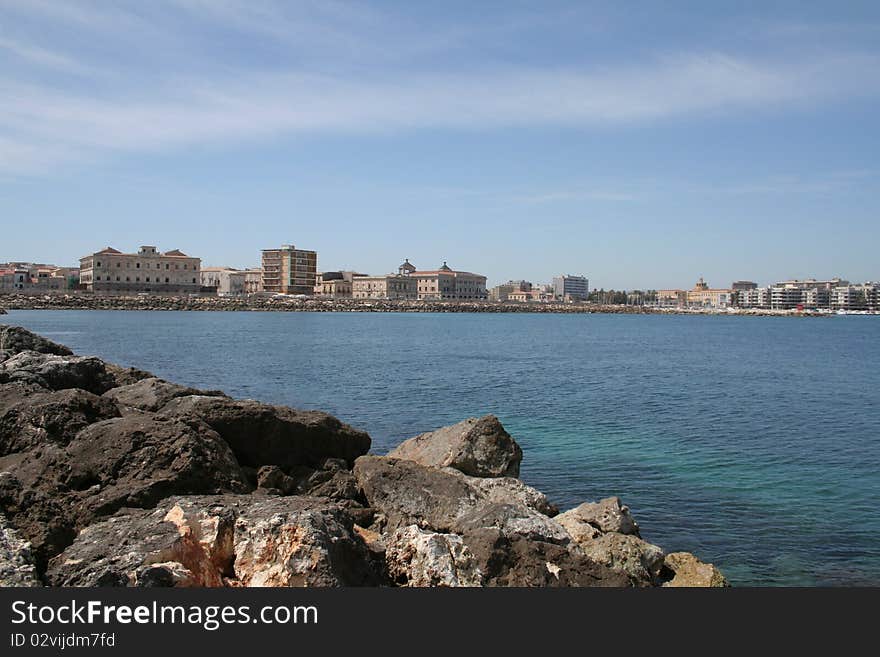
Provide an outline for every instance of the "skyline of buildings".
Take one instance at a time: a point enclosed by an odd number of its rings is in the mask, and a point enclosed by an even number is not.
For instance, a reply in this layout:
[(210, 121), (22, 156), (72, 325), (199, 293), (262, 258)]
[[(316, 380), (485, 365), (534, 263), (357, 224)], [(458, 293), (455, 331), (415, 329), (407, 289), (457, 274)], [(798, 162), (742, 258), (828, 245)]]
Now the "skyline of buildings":
[(147, 294), (236, 296), (259, 293), (311, 296), (331, 298), (410, 300), (478, 300), (523, 302), (574, 302), (623, 303), (664, 308), (702, 308), (709, 309), (744, 308), (776, 310), (809, 309), (878, 310), (879, 282), (852, 283), (842, 278), (781, 280), (765, 287), (748, 280), (733, 281), (729, 288), (711, 288), (702, 276), (691, 289), (608, 290), (590, 289), (589, 279), (582, 275), (561, 274), (552, 278), (552, 283), (533, 283), (523, 279), (511, 280), (488, 289), (486, 275), (453, 269), (444, 261), (438, 269), (420, 270), (406, 258), (395, 273), (371, 275), (354, 271), (321, 271), (318, 267), (318, 252), (287, 245), (261, 250), (261, 268), (201, 267), (201, 259), (176, 249), (162, 253), (153, 245), (142, 245), (136, 253), (125, 253), (109, 246), (80, 258), (80, 268), (21, 262), (0, 263), (0, 292), (58, 292), (80, 290), (109, 294)]

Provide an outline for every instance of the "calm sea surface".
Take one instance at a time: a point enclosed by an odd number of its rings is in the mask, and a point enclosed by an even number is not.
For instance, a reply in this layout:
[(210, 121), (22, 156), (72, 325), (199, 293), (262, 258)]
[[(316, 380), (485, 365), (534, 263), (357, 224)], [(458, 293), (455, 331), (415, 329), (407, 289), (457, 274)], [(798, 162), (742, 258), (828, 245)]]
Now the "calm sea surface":
[(522, 477), (563, 507), (617, 494), (632, 508), (646, 538), (669, 550), (689, 550), (721, 567), (734, 584), (815, 585), (880, 584), (880, 317), (816, 319), (685, 316), (181, 312), (13, 311), (0, 322), (23, 325), (83, 353), (146, 369), (170, 380), (199, 387), (223, 389), (231, 395), (327, 411), (372, 434), (374, 451), (381, 454), (412, 435), (472, 416), (495, 413), (524, 449)]

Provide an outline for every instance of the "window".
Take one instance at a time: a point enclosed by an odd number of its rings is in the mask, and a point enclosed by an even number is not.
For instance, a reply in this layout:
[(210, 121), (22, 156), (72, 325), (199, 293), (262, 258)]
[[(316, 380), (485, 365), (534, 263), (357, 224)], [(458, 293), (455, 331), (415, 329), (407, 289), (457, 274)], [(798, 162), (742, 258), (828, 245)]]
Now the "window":
[(166, 276), (165, 281), (166, 284), (169, 283), (169, 277), (168, 279)]
[(150, 281), (150, 277), (146, 277), (146, 279), (145, 279), (148, 284)]
[(101, 279), (100, 275), (98, 276), (96, 276), (95, 280), (100, 281)]
[(116, 265), (117, 268), (120, 268), (121, 267), (121, 263), (117, 262)]
[(138, 262), (136, 264), (136, 268), (140, 268), (141, 264), (142, 263)]
[(130, 277), (127, 276), (126, 278), (126, 282), (130, 282)]
[(99, 260), (97, 263), (97, 267), (99, 268), (101, 267), (101, 263)]

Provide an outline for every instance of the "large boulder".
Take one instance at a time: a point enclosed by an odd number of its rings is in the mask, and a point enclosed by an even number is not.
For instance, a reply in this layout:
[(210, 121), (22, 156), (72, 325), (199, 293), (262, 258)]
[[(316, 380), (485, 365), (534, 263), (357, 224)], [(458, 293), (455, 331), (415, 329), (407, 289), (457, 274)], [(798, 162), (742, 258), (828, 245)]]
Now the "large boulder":
[(46, 579), (52, 586), (349, 586), (379, 584), (382, 578), (373, 569), (364, 543), (353, 530), (351, 521), (343, 509), (329, 502), (300, 497), (225, 496), (174, 497), (162, 502), (153, 511), (125, 510), (104, 521), (85, 528), (70, 547), (50, 562)]
[(579, 530), (573, 529), (579, 525), (589, 525), (602, 533), (613, 532), (624, 534), (639, 535), (639, 528), (632, 516), (628, 507), (622, 504), (618, 497), (608, 497), (596, 503), (584, 503), (575, 508), (558, 515), (554, 519), (568, 528), (570, 527), (572, 532), (578, 531), (589, 532), (588, 528), (584, 527)]
[(521, 448), (503, 427), (497, 417), (489, 415), (480, 418), (470, 418), (459, 423), (430, 432), (421, 434), (404, 442), (389, 453), (389, 457), (414, 461), (426, 466), (454, 468), (468, 475), (479, 477), (518, 477), (522, 453)]
[(100, 395), (116, 385), (114, 377), (106, 371), (105, 363), (96, 357), (81, 357), (69, 355), (46, 354), (34, 351), (22, 351), (0, 363), (0, 383), (17, 381), (29, 383), (36, 383), (44, 387), (54, 390), (78, 388)]
[(57, 391), (51, 391), (20, 383), (0, 384), (0, 456), (33, 448), (48, 442), (67, 445), (78, 432), (93, 423), (119, 416), (118, 408), (111, 400), (102, 398), (82, 389), (74, 388)]
[(41, 336), (20, 327), (0, 325), (0, 349), (16, 354), (23, 351), (31, 351), (64, 356), (74, 354), (68, 347), (55, 343)]
[(231, 448), (242, 465), (258, 468), (264, 465), (277, 465), (283, 468), (291, 468), (303, 465), (317, 467), (327, 458), (342, 458), (349, 464), (369, 450), (371, 441), (368, 434), (347, 425), (330, 415), (316, 411), (301, 411), (286, 407), (265, 404), (251, 400), (235, 400), (224, 397), (195, 395), (174, 398), (161, 409), (161, 413), (170, 416), (200, 418), (215, 430)]
[(664, 554), (662, 549), (633, 535), (610, 532), (589, 540), (580, 542), (578, 545), (591, 560), (625, 576), (636, 586), (652, 586), (658, 583), (664, 563)]
[(481, 527), (465, 531), (463, 538), (483, 576), (483, 585), (495, 587), (624, 587), (632, 585), (625, 576), (591, 560), (575, 546), (537, 540), (516, 534), (507, 535), (498, 527)]
[(474, 587), (482, 585), (482, 575), (471, 552), (461, 537), (455, 534), (447, 534), (424, 531), (414, 524), (397, 530), (388, 539), (386, 545), (386, 561), (390, 580), (398, 586), (421, 587)]
[(485, 502), (485, 495), (473, 487), (464, 479), (435, 468), (426, 467), (412, 461), (376, 456), (362, 456), (355, 461), (353, 473), (370, 506), (384, 514), (389, 532), (405, 526), (414, 525), (440, 532), (454, 531), (458, 520)]
[(664, 565), (664, 574), (671, 578), (663, 583), (663, 587), (728, 587), (731, 585), (719, 569), (712, 564), (702, 562), (692, 554), (687, 552), (676, 552), (666, 555)]
[(65, 450), (68, 462), (64, 471), (59, 473), (61, 479), (69, 488), (80, 491), (98, 489), (80, 505), (91, 515), (105, 515), (123, 507), (148, 507), (171, 494), (238, 492), (248, 492), (247, 478), (229, 448), (216, 432), (197, 420), (186, 422), (173, 418), (144, 414), (131, 415), (94, 424), (81, 431)]
[(9, 526), (4, 516), (0, 513), (0, 588), (7, 587), (32, 587), (43, 586), (36, 573), (36, 568), (29, 543), (21, 539), (16, 531)]
[(79, 529), (123, 507), (149, 508), (171, 494), (234, 492), (241, 493), (250, 490), (245, 474), (224, 441), (204, 423), (140, 414), (100, 421), (83, 429), (66, 445), (47, 443), (33, 449), (0, 458), (0, 493), (0, 507), (23, 536), (32, 542), (38, 565), (42, 567), (46, 561), (68, 545)]
[(135, 382), (110, 389), (103, 396), (115, 402), (122, 407), (155, 412), (165, 406), (172, 400), (180, 397), (196, 395), (204, 395), (225, 397), (223, 393), (212, 391), (207, 392), (165, 381), (155, 377), (141, 379)]
[(463, 479), (471, 486), (483, 493), (488, 501), (498, 503), (520, 504), (533, 509), (547, 516), (555, 516), (558, 512), (558, 508), (550, 502), (545, 494), (513, 477), (499, 477), (489, 478), (468, 476), (453, 468), (443, 468), (443, 471)]

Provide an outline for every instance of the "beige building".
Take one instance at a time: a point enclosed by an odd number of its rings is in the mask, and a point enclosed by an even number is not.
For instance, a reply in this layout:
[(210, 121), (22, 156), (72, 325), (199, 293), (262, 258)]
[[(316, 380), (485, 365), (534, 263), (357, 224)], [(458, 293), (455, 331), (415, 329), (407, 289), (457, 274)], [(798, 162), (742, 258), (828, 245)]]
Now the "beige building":
[(691, 307), (716, 308), (726, 308), (731, 304), (733, 293), (732, 289), (715, 289), (709, 288), (708, 284), (701, 277), (692, 290), (687, 292), (687, 305)]
[(317, 253), (314, 251), (298, 249), (291, 245), (284, 245), (278, 249), (266, 249), (262, 251), (262, 283), (263, 291), (275, 293), (305, 295), (310, 295), (314, 294), (317, 277)]
[(218, 296), (239, 296), (245, 294), (246, 272), (242, 270), (237, 270), (232, 268), (220, 267), (205, 267), (200, 270), (200, 279), (202, 288), (212, 288)]
[(112, 294), (139, 293), (166, 294), (194, 294), (200, 291), (200, 259), (175, 250), (162, 253), (154, 246), (142, 246), (137, 253), (122, 253), (111, 246), (80, 259), (80, 285), (89, 291)]
[(400, 274), (417, 280), (417, 296), (419, 300), (485, 300), (488, 295), (485, 276), (469, 272), (453, 270), (445, 262), (438, 270), (418, 270), (407, 260), (399, 267)]
[(487, 292), (489, 301), (507, 301), (511, 293), (531, 291), (533, 286), (530, 282), (524, 280), (516, 281), (511, 280), (503, 284), (497, 285)]
[(670, 308), (683, 307), (687, 304), (687, 299), (688, 295), (687, 291), (678, 289), (662, 289), (657, 291), (657, 298), (656, 305), (660, 307)]
[(262, 269), (245, 269), (244, 272), (245, 276), (244, 280), (245, 294), (255, 294), (263, 291), (262, 273)]
[(0, 292), (31, 292), (35, 293), (52, 292), (63, 292), (73, 288), (77, 285), (79, 278), (79, 268), (60, 267), (52, 265), (19, 262), (15, 263), (0, 263)]
[(380, 299), (413, 300), (419, 298), (417, 290), (418, 285), (416, 278), (403, 274), (390, 274), (382, 276), (359, 276), (352, 279), (352, 297), (356, 299)]
[(367, 275), (351, 271), (336, 271), (334, 272), (324, 272), (317, 275), (316, 283), (314, 291), (316, 295), (331, 298), (352, 298), (353, 294), (352, 283), (355, 278), (364, 277)]

